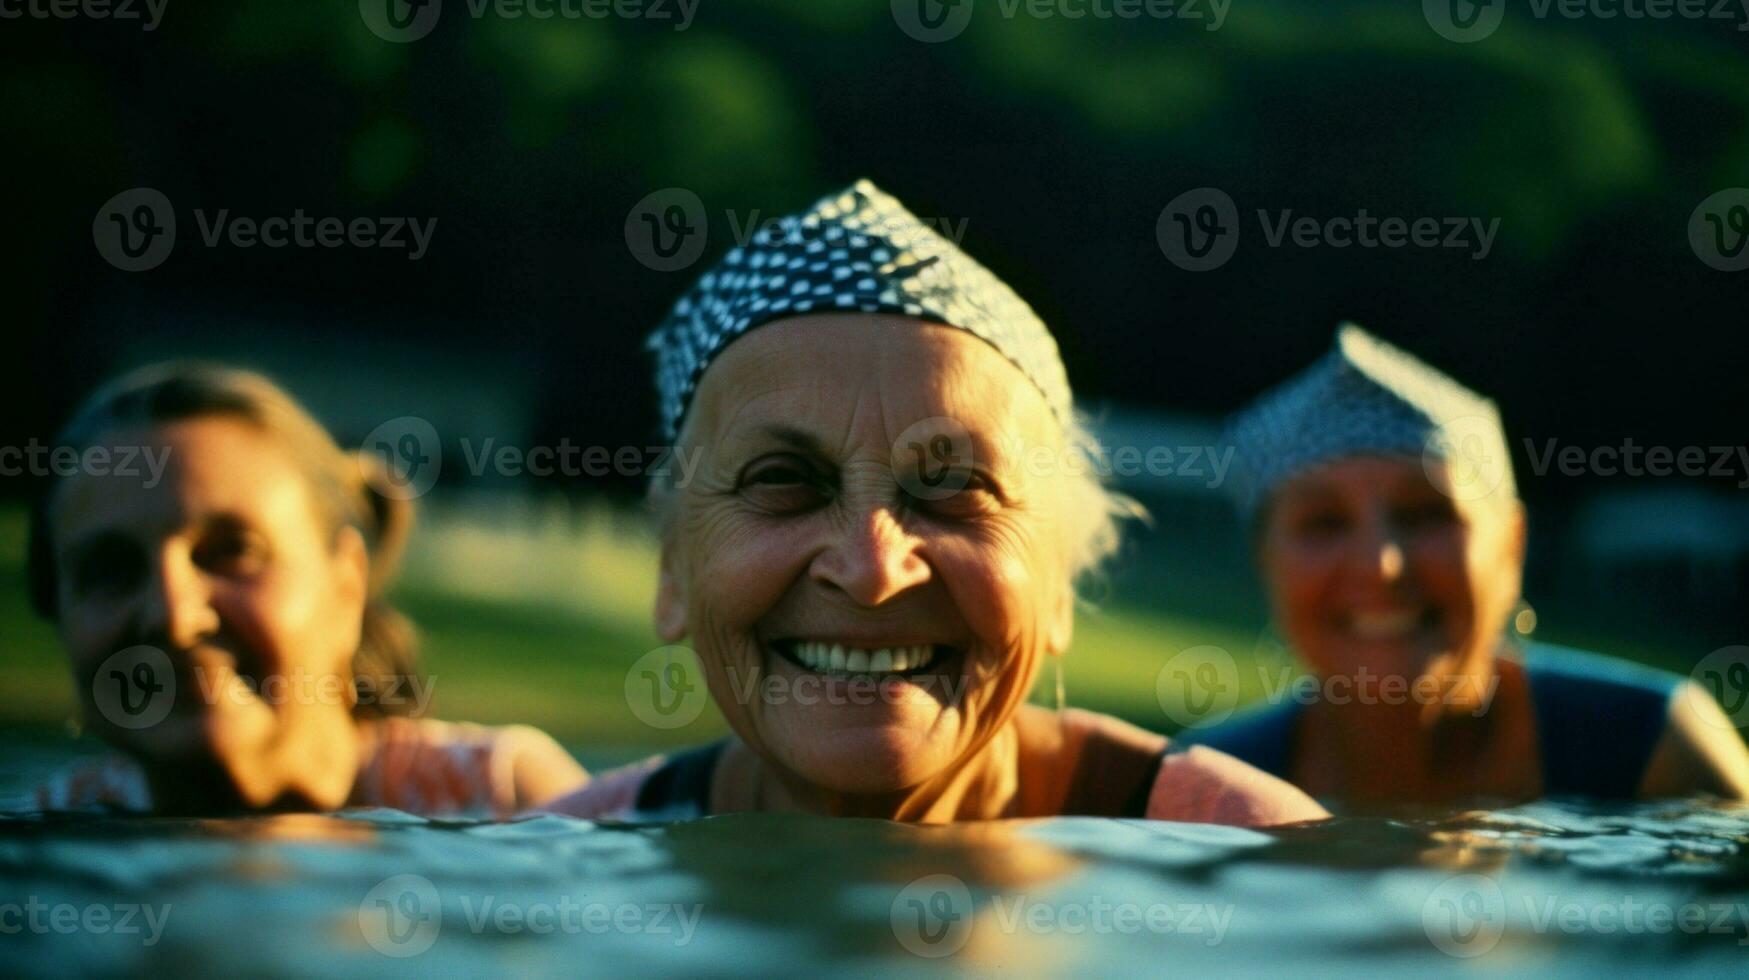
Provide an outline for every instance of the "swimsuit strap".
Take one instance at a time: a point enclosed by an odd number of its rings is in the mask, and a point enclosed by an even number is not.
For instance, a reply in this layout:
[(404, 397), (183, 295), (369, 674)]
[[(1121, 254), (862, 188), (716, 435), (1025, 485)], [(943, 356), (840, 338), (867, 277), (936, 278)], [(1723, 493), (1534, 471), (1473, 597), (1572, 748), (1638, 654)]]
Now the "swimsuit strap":
[(638, 813), (651, 819), (674, 820), (693, 819), (709, 815), (710, 789), (715, 768), (727, 744), (726, 738), (709, 744), (684, 751), (672, 757), (648, 776), (639, 790), (635, 806)]
[(1298, 700), (1289, 699), (1279, 704), (1245, 710), (1225, 721), (1202, 729), (1185, 729), (1175, 738), (1175, 742), (1201, 745), (1224, 752), (1276, 777), (1291, 781), (1289, 769), (1294, 752), (1298, 718), (1304, 707)]
[(1597, 798), (1632, 799), (1637, 792), (1654, 747), (1666, 728), (1670, 702), (1682, 678), (1621, 660), (1543, 644), (1530, 645), (1524, 658), (1542, 756), (1545, 795), (1579, 795)]
[(1173, 750), (1170, 746), (1162, 749), (1158, 739), (1139, 740), (1093, 737), (1086, 741), (1076, 762), (1076, 768), (1062, 804), (1061, 816), (1143, 817), (1165, 756)]

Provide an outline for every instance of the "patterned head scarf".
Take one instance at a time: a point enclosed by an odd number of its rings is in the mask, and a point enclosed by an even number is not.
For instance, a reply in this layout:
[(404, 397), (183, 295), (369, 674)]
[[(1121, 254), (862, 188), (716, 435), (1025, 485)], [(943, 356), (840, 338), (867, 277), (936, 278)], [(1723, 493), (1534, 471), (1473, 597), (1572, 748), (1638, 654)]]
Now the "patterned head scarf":
[(1359, 455), (1411, 456), (1448, 467), (1448, 493), (1463, 500), (1496, 494), (1514, 500), (1516, 492), (1503, 428), (1495, 405), (1434, 368), (1350, 323), (1337, 330), (1335, 350), (1295, 377), (1264, 394), (1230, 421), (1226, 439), (1237, 450), (1233, 490), (1242, 516), (1250, 523), (1270, 494), (1290, 478), (1314, 466), (1343, 457)]
[(734, 248), (678, 301), (646, 344), (657, 356), (656, 377), (664, 435), (673, 441), (698, 382), (712, 359), (733, 340), (763, 323), (810, 313), (852, 312), (901, 314), (963, 329), (987, 341), (1024, 373), (1043, 395), (1061, 424), (1071, 419), (1072, 396), (1055, 341), (1042, 321), (1008, 286), (866, 179), (822, 199), (804, 213), (785, 217), (759, 230), (745, 246)]

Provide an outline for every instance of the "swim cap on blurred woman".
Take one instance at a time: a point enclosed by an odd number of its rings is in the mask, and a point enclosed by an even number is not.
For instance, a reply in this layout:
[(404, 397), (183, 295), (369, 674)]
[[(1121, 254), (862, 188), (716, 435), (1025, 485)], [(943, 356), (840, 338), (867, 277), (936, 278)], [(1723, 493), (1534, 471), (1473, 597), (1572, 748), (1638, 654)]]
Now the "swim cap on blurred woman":
[(1228, 431), (1237, 452), (1234, 485), (1279, 632), (1318, 683), (1316, 697), (1296, 696), (1184, 734), (1290, 780), (1324, 801), (1359, 805), (1572, 795), (1600, 798), (1653, 797), (1709, 793), (1728, 798), (1749, 796), (1749, 753), (1729, 720), (1705, 688), (1679, 676), (1588, 653), (1520, 640), (1508, 625), (1520, 608), (1527, 521), (1515, 488), (1506, 441), (1495, 405), (1425, 364), (1351, 324), (1339, 329), (1334, 351), (1236, 416)]
[(259, 374), (196, 362), (142, 368), (101, 388), (80, 408), (56, 444), (81, 451), (100, 446), (164, 460), (161, 477), (143, 481), (89, 471), (61, 477), (48, 487), (33, 516), (29, 568), (34, 606), (55, 622), (68, 655), (85, 726), (124, 754), (72, 767), (39, 789), (35, 804), (45, 810), (98, 805), (176, 813), (384, 806), (425, 814), (506, 815), (578, 787), (587, 775), (549, 736), (526, 726), (489, 727), (408, 717), (430, 694), (417, 669), (412, 626), (383, 600), (412, 523), (412, 501), (386, 491), (378, 459), (341, 450), (326, 430), (286, 393)]
[(653, 336), (664, 426), (682, 452), (699, 456), (694, 478), (653, 487), (664, 542), (654, 621), (663, 640), (695, 648), (711, 696), (734, 732), (723, 741), (606, 775), (554, 808), (573, 815), (684, 819), (722, 812), (782, 810), (927, 822), (1071, 814), (1268, 824), (1322, 818), (1323, 808), (1289, 785), (1208, 748), (1173, 753), (1165, 739), (1103, 715), (1024, 704), (1043, 664), (1069, 653), (1076, 579), (1115, 544), (1115, 501), (1084, 466), (1034, 466), (1035, 450), (1058, 460), (1088, 449), (1051, 333), (1012, 290), (865, 180), (763, 230), (699, 280)]

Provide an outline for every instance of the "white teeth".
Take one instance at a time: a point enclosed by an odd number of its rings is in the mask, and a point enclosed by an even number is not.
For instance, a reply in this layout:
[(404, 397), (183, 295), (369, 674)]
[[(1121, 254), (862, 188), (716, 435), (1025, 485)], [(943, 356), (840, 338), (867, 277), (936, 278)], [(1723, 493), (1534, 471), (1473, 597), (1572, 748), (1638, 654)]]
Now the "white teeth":
[(868, 673), (879, 674), (910, 671), (928, 662), (932, 656), (934, 647), (929, 644), (880, 648), (872, 651), (817, 641), (797, 641), (792, 645), (793, 658), (808, 669), (830, 673)]
[(1384, 613), (1357, 613), (1351, 617), (1351, 631), (1363, 639), (1387, 639), (1399, 637), (1412, 631), (1420, 620), (1419, 615), (1413, 611)]

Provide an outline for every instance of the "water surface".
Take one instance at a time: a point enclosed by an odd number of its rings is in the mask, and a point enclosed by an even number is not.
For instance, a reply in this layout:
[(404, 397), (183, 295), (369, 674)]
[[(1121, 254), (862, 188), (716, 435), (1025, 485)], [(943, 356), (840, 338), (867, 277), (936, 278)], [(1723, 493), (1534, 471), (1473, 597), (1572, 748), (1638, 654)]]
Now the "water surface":
[(503, 824), (425, 820), (388, 810), (201, 821), (94, 814), (0, 816), (0, 971), (9, 975), (130, 974), (368, 975), (641, 974), (769, 975), (775, 971), (1094, 975), (1216, 975), (1265, 969), (1296, 977), (1368, 972), (1595, 976), (1626, 971), (1705, 976), (1749, 974), (1749, 808), (1694, 803), (1606, 807), (1552, 802), (1438, 820), (1355, 818), (1268, 833), (1196, 825), (1077, 818), (925, 827), (783, 815), (736, 815), (671, 826), (612, 826), (547, 816)]

